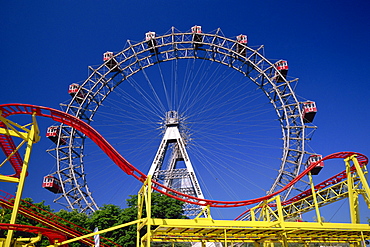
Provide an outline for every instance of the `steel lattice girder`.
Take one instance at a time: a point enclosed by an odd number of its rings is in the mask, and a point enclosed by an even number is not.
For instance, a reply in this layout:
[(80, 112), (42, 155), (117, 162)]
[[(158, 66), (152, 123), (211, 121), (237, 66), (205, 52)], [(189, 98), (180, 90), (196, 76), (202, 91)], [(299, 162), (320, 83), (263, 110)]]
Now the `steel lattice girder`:
[[(216, 220), (204, 218), (199, 218), (195, 219), (150, 219), (150, 225), (159, 225), (152, 233), (150, 241), (167, 242), (201, 242), (199, 241), (213, 242), (280, 242), (285, 238), (287, 242), (302, 242), (321, 243), (325, 242), (342, 243), (348, 243), (359, 242), (370, 238), (370, 227), (366, 224), (323, 223), (309, 222), (277, 222), (255, 221), (232, 221)], [(146, 240), (146, 235), (141, 239)]]
[[(226, 65), (243, 74), (257, 84), (270, 100), (275, 109), (281, 124), (284, 145), (281, 165), (277, 176), (268, 193), (273, 193), (286, 185), (300, 172), (303, 160), (306, 154), (305, 149), (305, 141), (310, 140), (310, 135), (305, 132), (306, 128), (315, 129), (313, 125), (308, 126), (303, 123), (300, 104), (297, 100), (290, 84), (296, 83), (298, 79), (288, 81), (284, 78), (283, 82), (277, 84), (273, 78), (276, 73), (281, 73), (276, 70), (275, 66), (260, 53), (263, 49), (263, 45), (255, 49), (246, 46), (246, 57), (241, 56), (235, 51), (236, 41), (222, 36), (220, 28), (213, 34), (203, 33), (202, 48), (195, 50), (193, 46), (192, 33), (184, 33), (178, 32), (173, 28), (171, 32), (162, 36), (156, 37), (158, 54), (149, 53), (151, 48), (147, 46), (145, 41), (135, 43), (128, 40), (125, 48), (114, 56), (117, 66), (108, 66), (108, 61), (95, 68), (89, 67), (91, 74), (80, 87), (85, 93), (85, 97), (78, 101), (76, 95), (67, 105), (61, 104), (65, 111), (88, 122), (92, 121), (95, 113), (104, 100), (119, 84), (139, 71), (158, 63), (177, 59), (196, 58), (217, 62)], [(71, 150), (83, 156), (83, 142), (79, 147), (71, 143)], [(79, 162), (71, 158), (68, 166), (74, 168), (83, 166), (83, 160)], [(85, 179), (82, 183), (86, 191), (89, 191)], [(285, 199), (290, 193), (291, 189), (285, 192)], [(92, 197), (82, 199), (93, 202)], [(75, 135), (71, 134), (70, 139), (74, 141)], [(59, 148), (53, 151), (59, 152)]]

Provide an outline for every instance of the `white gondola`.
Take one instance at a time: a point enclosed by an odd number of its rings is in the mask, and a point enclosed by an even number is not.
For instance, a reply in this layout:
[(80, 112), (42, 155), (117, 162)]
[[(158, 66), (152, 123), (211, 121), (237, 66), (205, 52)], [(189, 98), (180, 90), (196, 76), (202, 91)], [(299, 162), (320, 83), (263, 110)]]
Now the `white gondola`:
[(278, 75), (280, 74), (276, 72), (274, 78), (276, 82), (284, 82), (284, 80), (287, 76), (288, 70), (288, 64), (286, 60), (279, 60), (279, 61), (275, 63), (275, 68), (279, 71), (282, 76)]
[(57, 126), (49, 126), (47, 130), (46, 137), (48, 138), (56, 144), (57, 144), (59, 139), (60, 143), (60, 144), (65, 145), (66, 143), (65, 139), (60, 137), (59, 134), (60, 134), (59, 127)]
[(103, 54), (103, 61), (107, 62), (106, 63), (105, 65), (113, 72), (121, 71), (120, 70), (118, 64), (115, 58), (114, 57), (114, 53), (109, 51), (108, 51)]
[(153, 53), (158, 53), (157, 42), (155, 38), (156, 35), (155, 32), (151, 32), (151, 31), (146, 33), (145, 38), (145, 39), (147, 43), (149, 49), (150, 47), (150, 52)]
[(42, 187), (49, 190), (50, 191), (54, 193), (62, 193), (62, 188), (58, 179), (51, 175), (46, 175), (43, 180)]
[(319, 160), (323, 159), (322, 158), (322, 155), (314, 154), (316, 155), (313, 155), (309, 156), (307, 163), (307, 167), (319, 161), (321, 161), (320, 162), (316, 164), (316, 165), (311, 171), (311, 175), (318, 175), (321, 170), (324, 166), (324, 162)]
[(303, 102), (302, 114), (303, 122), (305, 123), (309, 123), (313, 122), (313, 120), (317, 112), (317, 108), (315, 102), (311, 101), (306, 101), (308, 102)]
[(247, 35), (246, 35), (241, 34), (236, 37), (237, 42), (236, 47), (236, 52), (243, 56), (246, 56), (246, 46), (248, 42), (248, 40)]
[(192, 40), (197, 43), (194, 43), (194, 47), (196, 49), (197, 49), (202, 46), (204, 45), (201, 43), (203, 40), (202, 30), (201, 26), (194, 25), (196, 26), (191, 27), (191, 31), (193, 35)]
[(103, 61), (107, 61), (113, 58), (114, 54), (113, 52), (108, 51), (104, 53), (103, 56)]
[[(75, 100), (80, 104), (82, 103), (85, 96), (85, 91), (82, 89), (79, 88), (81, 87), (80, 85), (76, 83), (73, 83), (69, 85), (68, 93), (70, 94), (72, 98), (75, 97)], [(76, 95), (77, 93), (77, 97)]]

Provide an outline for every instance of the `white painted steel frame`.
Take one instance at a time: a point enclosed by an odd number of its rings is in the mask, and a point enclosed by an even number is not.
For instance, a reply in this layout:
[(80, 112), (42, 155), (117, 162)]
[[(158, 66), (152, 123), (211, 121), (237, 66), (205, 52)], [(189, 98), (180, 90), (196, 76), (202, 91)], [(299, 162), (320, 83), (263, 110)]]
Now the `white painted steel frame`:
[[(236, 52), (237, 41), (224, 37), (220, 29), (213, 33), (203, 33), (202, 46), (194, 46), (193, 38), (193, 34), (189, 32), (181, 32), (172, 27), (169, 33), (156, 37), (158, 53), (151, 53), (146, 41), (136, 42), (128, 40), (124, 49), (113, 56), (114, 61), (108, 61), (96, 67), (89, 67), (89, 76), (81, 85), (84, 97), (83, 99), (77, 99), (78, 92), (68, 104), (61, 104), (62, 108), (67, 112), (89, 123), (93, 120), (95, 114), (107, 96), (121, 83), (138, 72), (156, 64), (177, 59), (203, 59), (219, 63), (229, 67), (239, 72), (254, 82), (268, 98), (275, 110), (281, 126), (283, 142), (281, 164), (277, 176), (268, 193), (276, 191), (291, 181), (300, 171), (306, 154), (305, 147), (305, 142), (311, 139), (312, 134), (317, 126), (304, 124), (302, 117), (301, 106), (291, 85), (297, 83), (298, 79), (287, 80), (283, 76), (283, 82), (274, 82), (274, 77), (277, 73), (282, 77), (272, 62), (265, 58), (263, 54), (263, 45), (256, 48), (245, 46), (246, 56), (242, 56)], [(57, 159), (57, 174), (63, 186), (63, 194), (54, 201), (65, 205), (69, 208), (75, 208), (83, 212), (95, 211), (98, 207), (89, 191), (84, 170), (84, 142), (85, 136), (72, 128), (61, 124), (60, 132), (68, 142), (64, 145), (59, 142), (55, 149), (47, 150)], [(292, 188), (283, 195), (283, 199), (288, 197)]]

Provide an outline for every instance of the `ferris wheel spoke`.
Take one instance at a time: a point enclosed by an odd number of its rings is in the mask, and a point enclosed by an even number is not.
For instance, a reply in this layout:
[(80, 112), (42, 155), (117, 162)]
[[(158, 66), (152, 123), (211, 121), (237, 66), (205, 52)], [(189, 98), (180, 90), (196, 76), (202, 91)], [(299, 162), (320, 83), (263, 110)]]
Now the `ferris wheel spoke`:
[[(233, 186), (244, 186), (248, 192), (251, 185), (263, 192), (273, 193), (293, 179), (302, 167), (306, 156), (305, 145), (312, 135), (306, 129), (314, 130), (316, 126), (303, 122), (301, 105), (294, 92), (298, 79), (287, 79), (287, 67), (279, 67), (284, 61), (273, 62), (265, 58), (263, 46), (253, 48), (244, 43), (245, 39), (235, 40), (224, 37), (220, 29), (212, 33), (202, 33), (199, 26), (194, 26), (190, 33), (176, 31), (173, 27), (170, 33), (159, 37), (153, 32), (148, 32), (145, 41), (135, 42), (130, 41), (119, 53), (108, 52), (104, 54), (104, 64), (90, 68), (90, 75), (73, 93), (71, 101), (64, 106), (65, 111), (89, 122), (121, 152), (130, 161), (145, 171), (149, 169), (171, 120), (176, 124), (180, 134), (178, 140), (169, 140), (167, 156), (162, 148), (162, 160), (169, 163), (168, 167), (174, 167), (174, 159), (180, 161), (178, 172), (182, 169), (189, 169), (189, 164), (185, 162), (184, 156), (189, 155), (193, 162), (197, 174), (205, 173), (212, 177), (217, 177), (221, 187), (231, 197), (242, 199)], [(50, 151), (57, 157), (58, 169), (57, 173), (69, 192), (64, 194), (64, 198), (71, 198), (70, 193), (84, 203), (73, 205), (73, 200), (66, 199), (70, 207), (78, 207), (94, 211), (96, 207), (88, 187), (97, 187), (91, 182), (87, 185), (85, 167), (90, 170), (90, 164), (102, 162), (95, 147), (80, 133), (64, 126), (60, 126), (66, 143), (58, 142), (56, 148)], [(65, 169), (70, 169), (75, 175), (76, 184), (67, 184), (68, 176)], [(266, 182), (272, 180), (272, 184), (260, 184), (254, 180), (253, 174), (264, 177)], [(160, 176), (168, 178), (177, 174), (171, 171), (157, 171)], [(169, 119), (168, 114), (179, 117)], [(180, 149), (181, 145), (185, 146), (186, 152)], [(290, 191), (283, 196), (289, 196)]]

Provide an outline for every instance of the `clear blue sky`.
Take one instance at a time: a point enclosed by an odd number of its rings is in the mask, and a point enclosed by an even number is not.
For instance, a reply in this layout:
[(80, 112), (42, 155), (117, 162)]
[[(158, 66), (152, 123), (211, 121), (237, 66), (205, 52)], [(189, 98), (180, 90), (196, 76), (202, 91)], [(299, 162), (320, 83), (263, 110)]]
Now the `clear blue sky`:
[[(68, 85), (73, 82), (83, 81), (87, 76), (87, 66), (101, 64), (102, 53), (108, 50), (120, 51), (128, 39), (138, 41), (143, 40), (146, 31), (155, 31), (159, 34), (165, 33), (173, 26), (182, 31), (189, 30), (192, 25), (201, 25), (204, 32), (210, 32), (220, 27), (227, 38), (241, 33), (248, 34), (250, 46), (265, 45), (265, 57), (272, 59), (287, 59), (290, 67), (289, 75), (300, 78), (296, 93), (304, 98), (316, 101), (319, 111), (314, 122), (318, 127), (310, 146), (315, 152), (325, 155), (340, 151), (355, 151), (370, 156), (369, 141), (370, 137), (369, 122), (369, 65), (370, 49), (368, 44), (370, 37), (370, 3), (365, 1), (226, 1), (166, 1), (80, 1), (67, 1), (60, 2), (47, 1), (27, 2), (3, 2), (0, 11), (0, 51), (3, 59), (0, 59), (2, 95), (0, 103), (26, 103), (46, 106), (59, 109), (59, 104), (69, 99), (67, 92)], [(50, 204), (53, 197), (49, 192), (41, 189), (41, 181), (43, 176), (53, 171), (55, 161), (44, 151), (52, 145), (44, 136), (43, 131), (53, 122), (45, 119), (38, 119), (42, 130), (42, 141), (34, 147), (30, 172), (24, 196), (33, 198), (37, 202), (43, 200)], [(362, 210), (362, 220), (370, 216), (369, 211)], [(9, 185), (2, 183), (0, 189), (11, 189)], [(100, 205), (109, 201), (99, 201), (99, 192), (96, 194)], [(329, 211), (328, 219), (334, 217)], [(235, 210), (235, 215), (244, 210)], [(127, 180), (127, 176), (122, 175), (122, 179)]]

